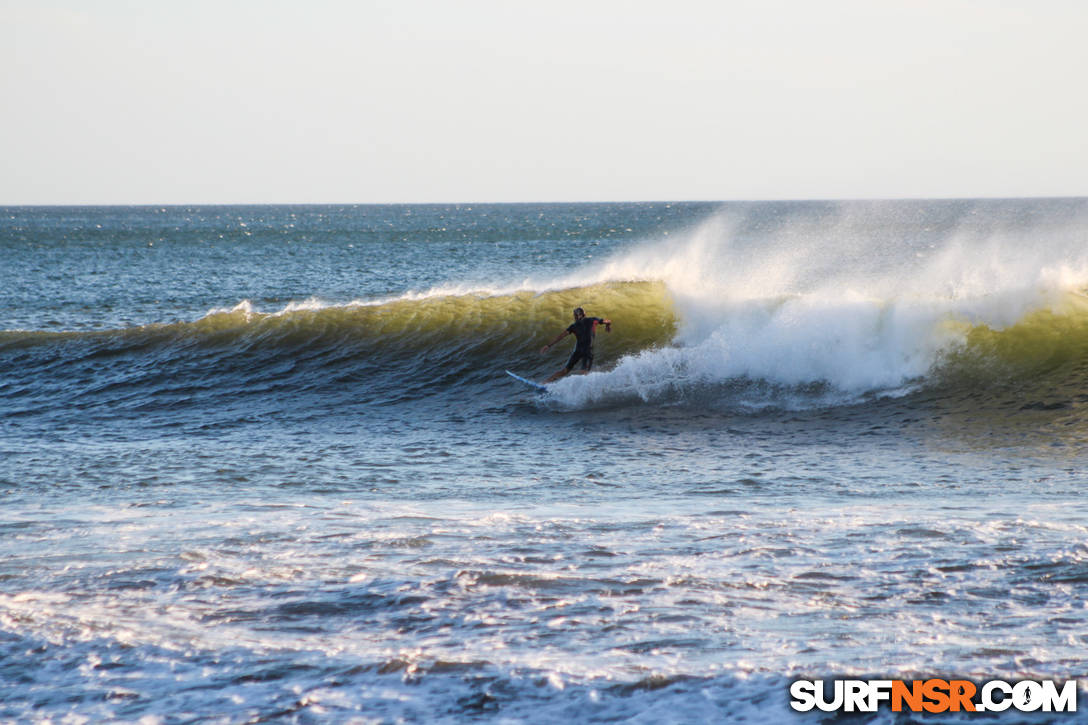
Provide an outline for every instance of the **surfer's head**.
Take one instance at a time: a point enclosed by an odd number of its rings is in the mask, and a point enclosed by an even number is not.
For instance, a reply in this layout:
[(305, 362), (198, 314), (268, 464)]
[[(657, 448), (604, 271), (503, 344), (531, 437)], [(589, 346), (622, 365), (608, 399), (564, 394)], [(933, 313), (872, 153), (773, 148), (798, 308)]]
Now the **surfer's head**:
[(579, 320), (585, 316), (585, 312), (584, 312), (583, 308), (579, 307), (574, 309), (573, 314), (575, 320)]

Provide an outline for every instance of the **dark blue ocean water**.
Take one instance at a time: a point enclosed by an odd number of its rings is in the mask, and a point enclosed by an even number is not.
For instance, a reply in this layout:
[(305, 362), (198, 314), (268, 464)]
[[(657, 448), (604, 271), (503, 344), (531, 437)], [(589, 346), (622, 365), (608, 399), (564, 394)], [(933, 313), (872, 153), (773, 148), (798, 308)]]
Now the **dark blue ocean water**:
[[(1084, 502), (1088, 390), (1088, 202), (1081, 199), (931, 202), (405, 206), (3, 208), (0, 227), (0, 719), (19, 721), (505, 721), (820, 721), (789, 710), (788, 686), (796, 677), (953, 675), (977, 680), (1087, 677), (1088, 507)], [(507, 368), (540, 380), (564, 364), (568, 341), (543, 355), (539, 349), (567, 326), (573, 306), (615, 321), (612, 333), (598, 332), (594, 372), (561, 380), (540, 397), (503, 374)], [(1078, 722), (1082, 715), (1034, 715), (1029, 721)]]

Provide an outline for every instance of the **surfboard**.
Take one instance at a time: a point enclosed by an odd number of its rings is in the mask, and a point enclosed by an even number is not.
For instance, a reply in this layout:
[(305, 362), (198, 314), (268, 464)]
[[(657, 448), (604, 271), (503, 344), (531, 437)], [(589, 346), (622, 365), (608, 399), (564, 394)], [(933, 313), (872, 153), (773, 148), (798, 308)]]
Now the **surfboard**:
[(539, 393), (547, 392), (547, 386), (527, 379), (508, 370), (504, 371), (511, 377), (528, 386), (534, 389)]

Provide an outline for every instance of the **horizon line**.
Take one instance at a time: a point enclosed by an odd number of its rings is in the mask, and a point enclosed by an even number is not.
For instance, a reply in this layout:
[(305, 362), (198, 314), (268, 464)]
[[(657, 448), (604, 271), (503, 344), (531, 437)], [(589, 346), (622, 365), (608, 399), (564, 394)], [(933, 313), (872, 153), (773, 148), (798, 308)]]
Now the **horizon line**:
[(485, 205), (489, 206), (544, 205), (563, 205), (646, 204), (739, 204), (762, 203), (804, 203), (901, 202), (1063, 200), (1088, 199), (1088, 194), (1041, 194), (1020, 196), (1000, 195), (964, 196), (957, 195), (939, 196), (926, 196), (820, 197), (785, 197), (718, 199), (701, 198), (679, 199), (574, 200), (471, 201), (393, 201), (370, 202), (350, 201), (315, 201), (209, 202), (136, 202), (0, 203), (0, 208), (67, 208), (90, 207), (211, 207), (276, 206), (462, 206)]

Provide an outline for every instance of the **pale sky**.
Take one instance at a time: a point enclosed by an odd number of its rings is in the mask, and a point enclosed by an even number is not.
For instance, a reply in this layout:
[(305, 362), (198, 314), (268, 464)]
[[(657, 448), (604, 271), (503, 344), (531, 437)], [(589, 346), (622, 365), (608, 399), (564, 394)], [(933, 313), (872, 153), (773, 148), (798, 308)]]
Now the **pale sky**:
[(583, 201), (1088, 195), (1088, 3), (1077, 0), (808, 0), (612, 2), (421, 1), (117, 0), (0, 0), (0, 204)]

